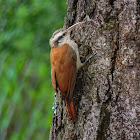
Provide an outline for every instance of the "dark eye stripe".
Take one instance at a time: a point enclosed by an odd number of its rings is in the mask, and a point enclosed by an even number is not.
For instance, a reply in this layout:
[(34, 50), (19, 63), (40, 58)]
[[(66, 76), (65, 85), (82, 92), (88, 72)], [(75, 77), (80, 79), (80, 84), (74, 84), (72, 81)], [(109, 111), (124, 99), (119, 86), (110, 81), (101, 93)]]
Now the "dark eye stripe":
[(63, 35), (59, 37), (58, 40), (61, 40), (63, 37)]

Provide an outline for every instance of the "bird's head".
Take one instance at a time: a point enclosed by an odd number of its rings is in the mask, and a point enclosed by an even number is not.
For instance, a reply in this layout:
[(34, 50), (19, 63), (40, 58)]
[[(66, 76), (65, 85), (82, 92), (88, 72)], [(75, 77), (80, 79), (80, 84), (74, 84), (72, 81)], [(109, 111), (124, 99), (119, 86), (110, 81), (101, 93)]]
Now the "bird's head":
[(64, 44), (69, 40), (70, 40), (70, 33), (75, 27), (84, 23), (85, 22), (79, 22), (71, 26), (67, 29), (63, 29), (63, 28), (56, 31), (55, 31), (50, 39), (49, 43), (50, 43), (51, 48), (55, 48), (60, 46)]

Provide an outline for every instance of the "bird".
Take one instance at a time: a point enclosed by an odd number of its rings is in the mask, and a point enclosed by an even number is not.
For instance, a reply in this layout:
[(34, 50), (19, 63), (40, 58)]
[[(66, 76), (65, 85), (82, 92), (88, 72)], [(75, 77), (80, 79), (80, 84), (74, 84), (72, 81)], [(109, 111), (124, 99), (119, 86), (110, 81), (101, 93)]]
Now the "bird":
[(62, 28), (54, 32), (52, 36), (49, 41), (51, 48), (50, 54), (51, 74), (51, 79), (53, 88), (57, 95), (58, 91), (60, 91), (62, 95), (62, 99), (64, 100), (68, 117), (72, 119), (73, 121), (77, 122), (77, 117), (74, 104), (73, 93), (76, 81), (77, 74), (79, 69), (84, 66), (86, 62), (94, 56), (94, 53), (93, 53), (88, 57), (84, 63), (81, 62), (79, 54), (78, 45), (71, 39), (70, 34), (73, 29), (78, 26), (86, 22), (79, 22), (71, 26), (67, 29)]

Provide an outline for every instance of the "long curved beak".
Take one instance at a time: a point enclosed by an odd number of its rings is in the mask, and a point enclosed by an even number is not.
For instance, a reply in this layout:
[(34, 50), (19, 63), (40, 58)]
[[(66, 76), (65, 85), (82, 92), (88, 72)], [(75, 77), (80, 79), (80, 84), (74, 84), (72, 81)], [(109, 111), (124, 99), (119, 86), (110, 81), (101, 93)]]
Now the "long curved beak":
[(73, 29), (77, 26), (82, 24), (86, 22), (79, 22), (71, 26), (67, 29), (65, 30), (68, 32), (72, 31), (72, 29)]

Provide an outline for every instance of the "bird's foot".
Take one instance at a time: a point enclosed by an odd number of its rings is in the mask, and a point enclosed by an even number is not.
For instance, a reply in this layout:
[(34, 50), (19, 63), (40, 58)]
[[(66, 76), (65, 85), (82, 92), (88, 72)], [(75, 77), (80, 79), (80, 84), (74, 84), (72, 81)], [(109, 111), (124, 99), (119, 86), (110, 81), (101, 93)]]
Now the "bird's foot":
[(83, 64), (86, 64), (90, 59), (96, 55), (95, 53), (92, 53), (85, 61)]

